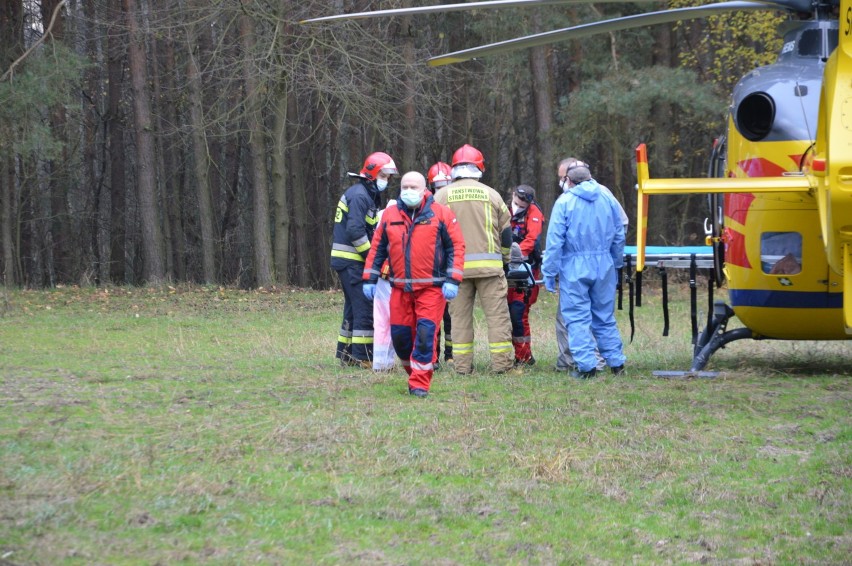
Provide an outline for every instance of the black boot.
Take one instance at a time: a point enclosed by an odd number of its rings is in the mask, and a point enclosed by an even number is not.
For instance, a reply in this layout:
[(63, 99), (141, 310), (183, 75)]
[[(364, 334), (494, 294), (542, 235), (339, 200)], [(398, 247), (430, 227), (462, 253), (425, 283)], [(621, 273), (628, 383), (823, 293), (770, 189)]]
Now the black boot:
[(571, 371), (571, 376), (578, 379), (591, 379), (595, 377), (597, 373), (597, 368), (593, 368), (590, 370), (585, 372), (577, 370)]

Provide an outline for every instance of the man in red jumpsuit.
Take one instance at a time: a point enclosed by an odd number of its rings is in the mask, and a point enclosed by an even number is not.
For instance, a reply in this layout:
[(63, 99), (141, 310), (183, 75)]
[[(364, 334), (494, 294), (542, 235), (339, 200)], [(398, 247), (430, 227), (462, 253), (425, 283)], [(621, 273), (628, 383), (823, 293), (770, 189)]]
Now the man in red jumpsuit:
[(389, 280), (392, 286), (390, 305), (391, 335), (394, 349), (409, 377), (408, 386), (410, 395), (423, 398), (428, 395), (434, 367), (435, 345), (438, 329), (447, 300), (452, 300), (457, 295), (463, 274), (465, 244), (455, 216), (449, 208), (434, 202), (432, 195), (426, 191), (426, 178), (420, 172), (409, 172), (402, 177), (400, 196), (397, 207), (388, 207), (384, 212), (374, 235), (363, 273), (363, 293), (372, 301), (383, 264), (387, 259), (389, 263)]
[[(540, 279), (541, 255), (541, 237), (544, 221), (544, 214), (535, 202), (535, 191), (530, 185), (519, 185), (513, 192), (511, 207), (511, 225), (513, 241), (519, 244), (524, 261), (530, 264), (535, 279)], [(534, 283), (529, 289), (509, 288), (507, 297), (512, 327), (512, 338), (515, 355), (515, 366), (534, 365), (535, 361), (531, 349), (531, 333), (529, 321), (530, 308), (537, 300), (539, 289)]]

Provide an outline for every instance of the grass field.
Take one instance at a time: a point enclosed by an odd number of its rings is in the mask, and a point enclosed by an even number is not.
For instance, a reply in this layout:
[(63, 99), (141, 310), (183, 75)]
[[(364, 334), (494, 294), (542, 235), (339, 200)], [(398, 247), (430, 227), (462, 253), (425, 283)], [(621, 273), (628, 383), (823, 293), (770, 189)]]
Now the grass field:
[[(580, 382), (555, 371), (554, 299), (544, 295), (533, 311), (534, 352), (540, 364), (522, 375), (490, 375), (481, 337), (473, 377), (437, 372), (429, 399), (410, 398), (403, 373), (380, 374), (338, 367), (333, 357), (342, 301), (341, 293), (294, 290), (255, 291), (168, 287), (160, 289), (97, 288), (2, 292), (0, 312), (0, 564), (523, 564), (849, 564), (852, 547), (852, 466), (850, 417), (852, 342), (734, 342), (715, 355), (707, 368), (722, 372), (716, 379), (663, 380), (650, 375), (655, 369), (688, 369), (691, 359), (687, 296), (674, 292), (671, 337), (664, 337), (658, 294), (646, 289), (633, 343), (626, 345), (629, 374)], [(627, 312), (618, 312), (622, 336), (630, 336)]]

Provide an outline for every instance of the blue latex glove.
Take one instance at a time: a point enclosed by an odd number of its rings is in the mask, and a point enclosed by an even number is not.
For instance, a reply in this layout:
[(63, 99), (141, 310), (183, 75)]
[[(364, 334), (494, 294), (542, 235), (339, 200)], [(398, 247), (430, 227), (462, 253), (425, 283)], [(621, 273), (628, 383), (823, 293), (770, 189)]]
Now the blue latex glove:
[(458, 291), (458, 285), (454, 283), (445, 282), (442, 287), (442, 291), (443, 295), (447, 301), (450, 301), (457, 297)]
[(547, 291), (551, 293), (557, 293), (556, 278), (554, 277), (544, 277), (544, 284)]
[(373, 301), (376, 290), (376, 284), (370, 283), (363, 283), (363, 293), (366, 298), (371, 301)]

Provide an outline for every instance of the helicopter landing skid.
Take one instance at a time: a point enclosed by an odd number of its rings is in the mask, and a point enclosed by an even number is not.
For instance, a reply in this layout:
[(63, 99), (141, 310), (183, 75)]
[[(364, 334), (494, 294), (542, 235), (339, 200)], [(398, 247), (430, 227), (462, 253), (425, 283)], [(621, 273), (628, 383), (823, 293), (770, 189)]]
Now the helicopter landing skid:
[(713, 353), (733, 341), (746, 338), (759, 339), (749, 328), (737, 328), (726, 332), (727, 323), (735, 314), (732, 308), (722, 301), (715, 301), (712, 318), (701, 334), (699, 335), (694, 347), (694, 356), (690, 373), (700, 372), (705, 367)]
[(701, 378), (714, 378), (718, 376), (719, 372), (702, 371), (709, 361), (712, 354), (732, 341), (748, 338), (756, 339), (760, 338), (747, 328), (737, 328), (726, 332), (727, 323), (734, 315), (733, 309), (722, 301), (718, 301), (714, 304), (713, 315), (707, 325), (698, 337), (694, 347), (694, 356), (691, 369), (687, 371), (654, 371), (653, 376), (672, 379)]
[(660, 370), (652, 372), (653, 376), (668, 379), (679, 379), (702, 378), (714, 378), (718, 376), (720, 372), (704, 371), (669, 371)]

